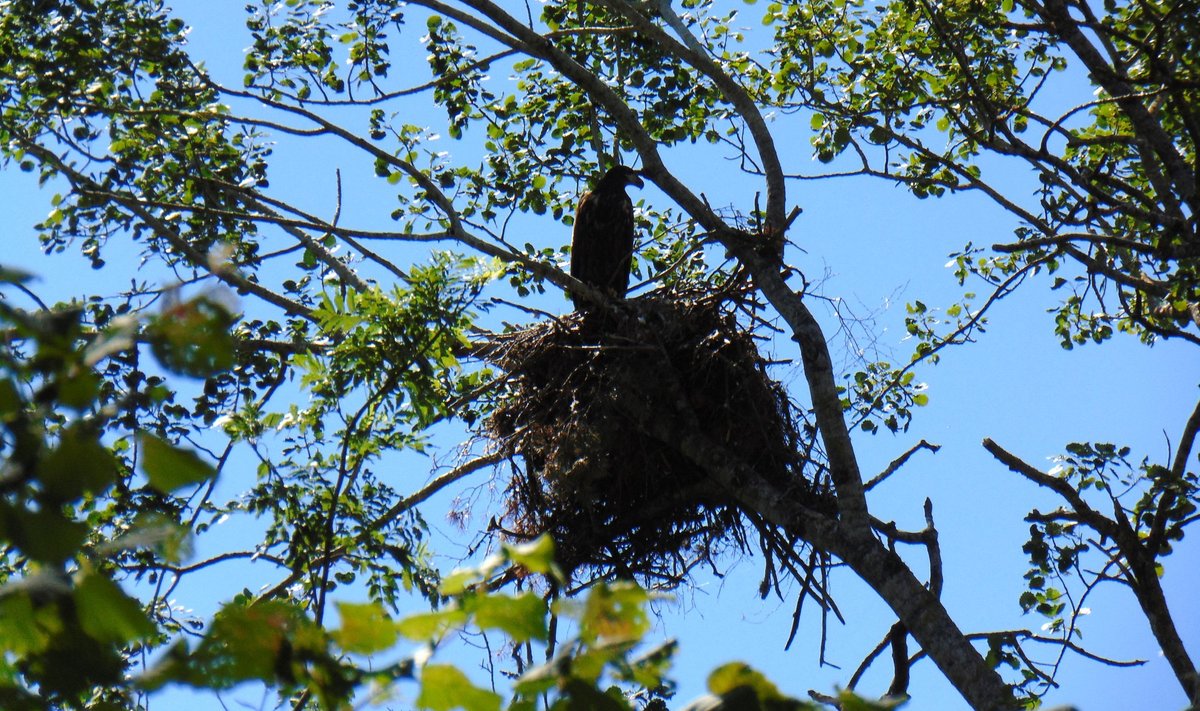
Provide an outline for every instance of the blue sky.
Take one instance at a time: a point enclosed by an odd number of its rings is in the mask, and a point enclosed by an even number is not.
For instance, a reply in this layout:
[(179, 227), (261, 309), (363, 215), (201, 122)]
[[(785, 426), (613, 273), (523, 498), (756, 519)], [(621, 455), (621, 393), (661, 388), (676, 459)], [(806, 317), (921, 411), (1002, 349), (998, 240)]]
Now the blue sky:
[[(992, 459), (979, 444), (987, 436), (1044, 470), (1070, 441), (1110, 441), (1132, 446), (1134, 458), (1165, 460), (1198, 396), (1196, 349), (1169, 342), (1149, 348), (1127, 337), (1066, 352), (1060, 349), (1047, 311), (1058, 299), (1041, 275), (994, 308), (980, 342), (946, 352), (941, 365), (920, 368), (917, 379), (927, 383), (931, 404), (919, 410), (909, 433), (854, 436), (867, 477), (923, 438), (944, 447), (936, 454), (923, 452), (870, 496), (874, 515), (912, 530), (923, 526), (922, 501), (931, 497), (943, 547), (946, 604), (961, 627), (969, 631), (1039, 627), (1040, 617), (1022, 617), (1017, 603), (1026, 563), (1020, 548), (1028, 532), (1022, 517), (1033, 507), (1052, 508), (1057, 502)], [(880, 180), (842, 179), (791, 183), (789, 201), (805, 208), (789, 236), (797, 247), (787, 257), (811, 278), (828, 274), (820, 292), (871, 318), (876, 348), (903, 363), (912, 347), (904, 338), (904, 302), (919, 299), (930, 305), (950, 305), (961, 292), (945, 263), (968, 239), (980, 245), (1011, 240), (1014, 220), (977, 194), (922, 201)], [(847, 573), (834, 574), (833, 591), (849, 624), (844, 628), (831, 620), (826, 658), (840, 668), (817, 667), (820, 620), (809, 604), (793, 648), (783, 652), (795, 597), (757, 599), (762, 559), (724, 560), (726, 578), (703, 576), (660, 607), (655, 635), (681, 640), (675, 675), (683, 701), (702, 693), (704, 674), (721, 663), (739, 658), (759, 668), (788, 692), (803, 697), (810, 688), (827, 693), (844, 681), (894, 621), (877, 596)], [(1090, 597), (1083, 641), (1099, 655), (1149, 660), (1143, 667), (1119, 671), (1068, 655), (1049, 703), (1073, 703), (1085, 711), (1125, 708), (1182, 708), (1186, 703), (1131, 596), (1112, 586)], [(170, 283), (169, 273), (137, 270), (132, 250), (111, 252), (109, 269), (94, 273), (75, 255), (41, 256), (31, 226), (49, 212), (53, 187), (38, 189), (33, 176), (9, 167), (0, 172), (0, 200), (7, 218), (5, 263), (40, 274), (39, 294), (60, 298), (113, 290), (123, 273)], [(281, 140), (272, 169), (272, 191), (323, 215), (332, 213), (334, 170), (340, 169), (348, 187), (343, 219), (363, 227), (384, 224), (393, 198), (364, 162), (331, 143), (301, 144)], [(242, 48), (250, 42), (241, 24), (241, 4), (188, 2), (175, 5), (193, 28), (190, 45), (221, 81), (239, 87)], [(668, 165), (717, 203), (747, 204), (758, 186), (709, 151), (667, 154)], [(1200, 555), (1186, 540), (1166, 563), (1165, 585), (1178, 627), (1195, 654), (1200, 622), (1192, 599), (1200, 577)], [(242, 589), (278, 580), (279, 572), (259, 564), (218, 570), (180, 589), (180, 602), (202, 613)], [(912, 709), (958, 709), (966, 706), (926, 660), (915, 669)], [(465, 538), (444, 516), (456, 489), (428, 501), (421, 510), (435, 530), (447, 570), (458, 563)], [(809, 156), (807, 120), (780, 119), (775, 128), (787, 162), (816, 172)], [(570, 240), (566, 227), (530, 218), (521, 223), (535, 245), (559, 247)], [(415, 457), (394, 463), (401, 491), (417, 490), (428, 479), (429, 459)], [(239, 534), (254, 533), (254, 522), (232, 521), (221, 534), (200, 543), (200, 554), (236, 543)], [(221, 708), (213, 697), (171, 693), (151, 708)], [(890, 674), (883, 660), (860, 688), (868, 693), (885, 689)], [(443, 133), (444, 113), (416, 108), (411, 120)], [(539, 300), (539, 308), (566, 312), (569, 304), (557, 291)], [(800, 388), (804, 379), (795, 367), (782, 366), (777, 374), (788, 386)], [(477, 148), (441, 138), (454, 158), (470, 157)], [(637, 195), (651, 205), (665, 205), (665, 196), (651, 185)], [(1000, 172), (1000, 179), (1018, 187), (1028, 180), (1022, 173)], [(798, 357), (789, 343), (772, 344), (777, 358)], [(832, 340), (836, 360), (855, 356), (839, 339)], [(257, 690), (225, 696), (259, 706)], [(907, 556), (919, 575), (924, 569), (918, 550)], [(491, 513), (479, 506), (473, 522), (482, 527)], [(446, 457), (457, 442), (449, 432), (441, 443)], [(471, 652), (459, 649), (451, 657), (471, 665)], [(836, 318), (823, 314), (828, 334), (836, 333)], [(482, 472), (463, 486), (478, 486), (490, 475)], [(758, 21), (750, 14), (741, 22), (753, 33)], [(396, 257), (402, 268), (417, 251)], [(1055, 650), (1044, 647), (1036, 658), (1047, 659)]]

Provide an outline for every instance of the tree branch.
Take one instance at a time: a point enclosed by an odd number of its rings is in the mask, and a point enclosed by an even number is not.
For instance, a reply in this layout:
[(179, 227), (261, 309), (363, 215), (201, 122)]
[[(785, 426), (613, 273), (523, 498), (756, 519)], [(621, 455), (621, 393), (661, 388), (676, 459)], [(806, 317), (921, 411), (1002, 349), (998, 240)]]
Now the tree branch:
[(923, 439), (894, 460), (879, 474), (873, 478), (864, 485), (864, 491), (869, 491), (888, 478), (907, 462), (911, 456), (921, 449), (926, 449), (935, 453), (940, 450), (941, 446), (930, 443)]

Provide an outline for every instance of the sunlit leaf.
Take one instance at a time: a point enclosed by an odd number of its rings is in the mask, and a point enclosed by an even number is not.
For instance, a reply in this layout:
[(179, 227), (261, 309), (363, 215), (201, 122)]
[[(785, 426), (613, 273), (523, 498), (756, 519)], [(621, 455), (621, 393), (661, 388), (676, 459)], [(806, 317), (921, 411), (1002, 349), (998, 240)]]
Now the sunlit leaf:
[(473, 613), (475, 622), (481, 629), (501, 629), (514, 641), (519, 643), (533, 639), (545, 640), (548, 634), (546, 603), (541, 597), (531, 592), (527, 592), (515, 597), (501, 594), (493, 594), (474, 598), (468, 601), (467, 610)]
[(610, 585), (602, 584), (593, 588), (588, 597), (580, 623), (582, 637), (590, 643), (599, 644), (625, 643), (640, 640), (650, 627), (644, 608), (649, 596), (642, 588), (632, 583), (619, 582)]
[(450, 711), (454, 709), (463, 709), (467, 711), (498, 711), (501, 707), (502, 698), (492, 691), (479, 688), (473, 685), (465, 674), (455, 667), (446, 665), (427, 665), (423, 670), (421, 676), (421, 687), (416, 703), (418, 707), (435, 711)]
[(236, 319), (230, 309), (217, 298), (200, 296), (170, 307), (152, 321), (148, 329), (152, 351), (164, 367), (184, 375), (203, 378), (231, 367), (234, 362), (235, 343), (230, 329)]
[(344, 651), (360, 654), (370, 654), (388, 649), (395, 644), (398, 634), (395, 624), (380, 604), (372, 603), (359, 604), (344, 602), (338, 602), (338, 609), (341, 626), (331, 634), (334, 640)]
[(531, 572), (545, 574), (555, 572), (561, 576), (561, 572), (558, 570), (554, 555), (554, 541), (549, 535), (543, 535), (528, 543), (505, 546), (505, 550), (510, 560), (522, 566)]
[(408, 616), (395, 623), (396, 630), (406, 638), (416, 641), (425, 641), (433, 639), (439, 639), (451, 630), (463, 625), (468, 620), (468, 614), (461, 609), (452, 607), (447, 609)]

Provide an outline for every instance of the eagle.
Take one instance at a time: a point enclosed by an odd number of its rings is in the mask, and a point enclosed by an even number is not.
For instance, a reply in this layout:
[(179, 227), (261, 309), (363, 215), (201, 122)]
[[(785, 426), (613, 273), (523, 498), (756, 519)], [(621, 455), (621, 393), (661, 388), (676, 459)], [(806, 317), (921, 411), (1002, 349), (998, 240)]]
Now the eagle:
[[(627, 292), (634, 245), (634, 218), (632, 201), (625, 191), (628, 185), (643, 187), (644, 183), (638, 172), (626, 166), (617, 165), (606, 172), (593, 189), (582, 196), (577, 209), (573, 230), (570, 271), (571, 276), (615, 297), (623, 298)], [(576, 294), (571, 296), (577, 311), (585, 310), (590, 305), (586, 299)]]

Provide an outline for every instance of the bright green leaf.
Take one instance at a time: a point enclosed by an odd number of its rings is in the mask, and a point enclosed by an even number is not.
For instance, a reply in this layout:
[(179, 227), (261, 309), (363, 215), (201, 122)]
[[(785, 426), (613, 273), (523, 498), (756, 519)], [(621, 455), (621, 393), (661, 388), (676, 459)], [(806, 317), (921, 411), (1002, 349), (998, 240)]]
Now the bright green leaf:
[(546, 574), (557, 569), (554, 554), (554, 546), (553, 539), (547, 535), (543, 535), (528, 543), (505, 546), (505, 551), (512, 562), (522, 566), (532, 573)]
[(540, 597), (530, 591), (515, 597), (499, 594), (486, 595), (470, 599), (467, 604), (467, 609), (474, 614), (475, 623), (482, 629), (500, 629), (510, 636), (517, 643), (533, 640), (545, 640), (548, 635), (546, 602)]
[(379, 603), (357, 604), (339, 601), (338, 606), (341, 627), (332, 633), (332, 637), (344, 651), (359, 654), (370, 654), (388, 649), (395, 644), (398, 634), (396, 626)]
[(452, 607), (447, 609), (409, 616), (395, 623), (395, 629), (406, 638), (417, 641), (423, 641), (439, 639), (448, 632), (466, 623), (468, 616), (466, 612), (459, 608)]
[(455, 709), (463, 709), (467, 711), (498, 711), (501, 707), (501, 698), (497, 693), (474, 686), (462, 671), (450, 665), (428, 665), (423, 670), (421, 676), (421, 689), (415, 704), (420, 708), (436, 711), (451, 711)]
[(86, 539), (89, 529), (87, 525), (66, 518), (56, 509), (47, 508), (31, 511), (22, 506), (0, 501), (0, 540), (10, 541), (27, 556), (33, 560), (53, 565), (58, 565), (74, 557), (78, 552)]
[(649, 595), (642, 588), (632, 583), (619, 582), (610, 585), (602, 584), (593, 588), (585, 603), (584, 612), (580, 621), (581, 635), (585, 641), (594, 644), (610, 644), (639, 641), (649, 628), (649, 624), (644, 607)]

